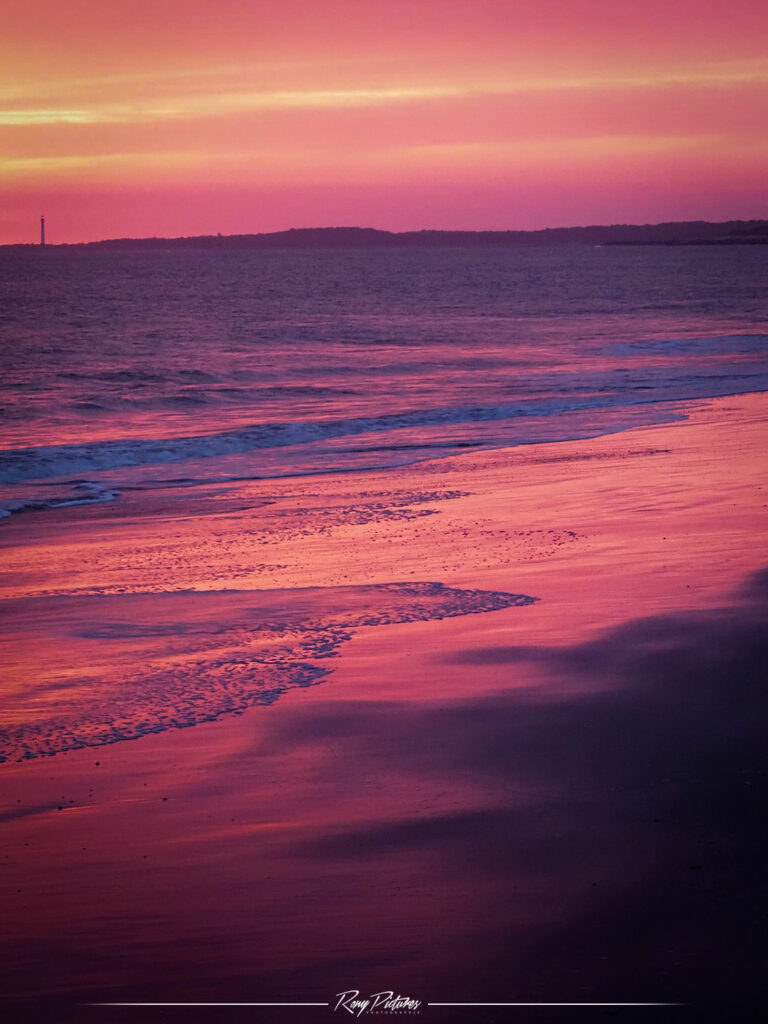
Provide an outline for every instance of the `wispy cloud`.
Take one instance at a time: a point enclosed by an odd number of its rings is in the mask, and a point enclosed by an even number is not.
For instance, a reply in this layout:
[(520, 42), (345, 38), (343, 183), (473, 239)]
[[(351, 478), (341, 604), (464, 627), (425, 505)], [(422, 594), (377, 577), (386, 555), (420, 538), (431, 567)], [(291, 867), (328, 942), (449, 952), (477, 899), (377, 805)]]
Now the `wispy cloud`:
[(398, 104), (460, 96), (463, 91), (452, 87), (429, 87), (425, 88), (406, 88), (327, 90), (251, 91), (220, 93), (215, 92), (201, 96), (178, 96), (160, 102), (142, 99), (120, 104), (96, 104), (74, 108), (25, 108), (0, 110), (0, 125), (131, 123), (212, 117), (232, 114), (273, 110), (332, 109)]
[[(233, 74), (216, 69), (197, 74), (185, 83), (186, 76), (144, 76), (78, 80), (76, 91), (73, 83), (63, 83), (60, 91), (48, 86), (35, 97), (28, 92), (26, 104), (14, 90), (0, 94), (0, 126), (71, 124), (124, 124), (196, 119), (270, 111), (333, 110), (440, 102), (489, 97), (518, 97), (527, 94), (630, 90), (658, 90), (689, 87), (718, 87), (768, 83), (768, 60), (713, 64), (666, 71), (616, 75), (527, 78), (461, 83), (444, 83), (343, 88), (317, 88), (281, 89), (255, 88), (245, 80), (233, 81)], [(57, 95), (79, 95), (79, 103), (58, 105), (53, 98)], [(103, 99), (104, 92), (119, 92), (120, 99)], [(137, 95), (125, 99), (128, 89)]]
[[(525, 171), (539, 173), (541, 169), (567, 166), (606, 167), (617, 160), (644, 166), (660, 160), (704, 160), (728, 149), (726, 137), (714, 135), (668, 136), (609, 135), (501, 142), (443, 143), (419, 145), (387, 145), (346, 154), (342, 160), (334, 150), (257, 147), (226, 151), (192, 148), (146, 151), (0, 158), (0, 176), (6, 180), (37, 181), (75, 179), (79, 181), (199, 181), (240, 183), (256, 175), (261, 182), (282, 183), (305, 180), (309, 170), (315, 182), (373, 181), (427, 173), (432, 181), (466, 173), (494, 177)], [(738, 153), (741, 163), (764, 162), (768, 151), (768, 141), (755, 139)]]

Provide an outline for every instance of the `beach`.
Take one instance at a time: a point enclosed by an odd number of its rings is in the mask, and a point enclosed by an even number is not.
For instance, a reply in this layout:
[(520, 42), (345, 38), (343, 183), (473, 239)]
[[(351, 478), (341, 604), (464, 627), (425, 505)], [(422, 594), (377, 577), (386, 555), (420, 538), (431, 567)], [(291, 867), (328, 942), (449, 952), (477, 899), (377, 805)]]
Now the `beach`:
[[(606, 1007), (547, 1011), (503, 1003), (685, 1004), (610, 1011), (627, 1020), (699, 1020), (759, 1001), (765, 912), (760, 839), (764, 810), (764, 679), (768, 556), (764, 394), (679, 403), (677, 422), (646, 424), (596, 437), (476, 451), (404, 465), (276, 479), (236, 479), (123, 495), (119, 501), (65, 506), (11, 516), (2, 526), (8, 679), (14, 684), (5, 714), (7, 760), (0, 768), (3, 833), (3, 995), (13, 1012), (44, 1020), (324, 1020), (343, 992), (389, 992), (420, 1001), (419, 1016), (439, 1020), (604, 1019)], [(92, 1005), (116, 1003), (319, 1004), (158, 1010)]]
[(27, 0), (3, 4), (0, 43), (0, 1014), (0, 1024), (748, 1024), (766, 1015), (768, 658), (768, 3), (682, 0), (386, 0)]

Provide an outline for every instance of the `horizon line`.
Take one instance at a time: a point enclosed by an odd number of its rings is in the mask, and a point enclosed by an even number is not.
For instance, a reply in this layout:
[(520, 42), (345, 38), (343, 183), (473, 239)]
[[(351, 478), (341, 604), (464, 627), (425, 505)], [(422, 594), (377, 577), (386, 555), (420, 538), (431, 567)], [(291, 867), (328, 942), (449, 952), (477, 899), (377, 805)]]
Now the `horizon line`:
[[(357, 225), (296, 226), (272, 231), (259, 231), (225, 234), (219, 232), (169, 236), (131, 236), (127, 235), (70, 242), (45, 241), (44, 248), (57, 248), (106, 245), (117, 243), (179, 243), (200, 240), (221, 241), (263, 238), (264, 239), (308, 233), (318, 234), (322, 233), (345, 232), (399, 238), (429, 235), (472, 236), (529, 236), (544, 235), (551, 232), (574, 233), (591, 231), (644, 230), (705, 226), (710, 229), (738, 226), (752, 227), (768, 226), (768, 217), (756, 217), (748, 219), (733, 219), (722, 221), (711, 221), (705, 219), (635, 223), (629, 222), (618, 222), (598, 224), (561, 225), (530, 229), (510, 228), (420, 228), (395, 231), (389, 229)], [(0, 248), (41, 248), (41, 242), (10, 242), (0, 243)]]

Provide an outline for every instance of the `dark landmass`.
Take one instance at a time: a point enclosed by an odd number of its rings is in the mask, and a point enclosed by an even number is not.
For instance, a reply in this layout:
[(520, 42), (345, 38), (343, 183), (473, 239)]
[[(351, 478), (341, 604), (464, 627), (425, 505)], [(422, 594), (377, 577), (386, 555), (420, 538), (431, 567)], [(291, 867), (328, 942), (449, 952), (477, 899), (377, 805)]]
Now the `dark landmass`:
[[(154, 249), (213, 249), (236, 250), (302, 248), (410, 248), (487, 247), (552, 244), (615, 245), (745, 245), (768, 244), (768, 220), (713, 222), (704, 221), (672, 222), (650, 225), (619, 225), (551, 228), (533, 231), (458, 231), (424, 230), (397, 233), (370, 228), (348, 227), (304, 228), (271, 233), (235, 235), (211, 235), (169, 238), (122, 238), (83, 243), (46, 244), (46, 248), (67, 249), (149, 250)], [(1, 246), (7, 248), (40, 248), (36, 244)]]

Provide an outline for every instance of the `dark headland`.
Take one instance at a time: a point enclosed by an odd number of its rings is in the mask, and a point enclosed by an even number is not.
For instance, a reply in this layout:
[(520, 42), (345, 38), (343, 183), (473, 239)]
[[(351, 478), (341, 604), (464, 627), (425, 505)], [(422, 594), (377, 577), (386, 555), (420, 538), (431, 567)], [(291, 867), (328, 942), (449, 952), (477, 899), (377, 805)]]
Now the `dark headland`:
[(231, 235), (209, 235), (169, 238), (121, 238), (79, 243), (64, 243), (54, 247), (73, 249), (175, 249), (180, 248), (240, 250), (247, 249), (324, 248), (396, 248), (497, 247), (501, 246), (578, 244), (595, 246), (612, 245), (743, 245), (768, 244), (768, 220), (713, 222), (704, 221), (672, 222), (649, 225), (617, 225), (551, 228), (531, 231), (473, 231), (429, 230), (393, 232), (371, 228), (349, 227), (299, 228), (270, 233)]

